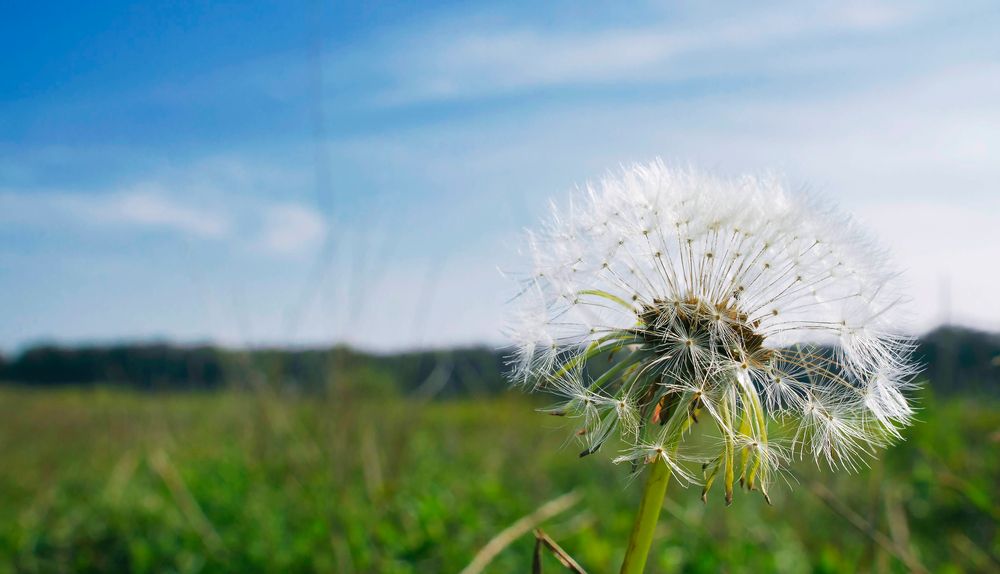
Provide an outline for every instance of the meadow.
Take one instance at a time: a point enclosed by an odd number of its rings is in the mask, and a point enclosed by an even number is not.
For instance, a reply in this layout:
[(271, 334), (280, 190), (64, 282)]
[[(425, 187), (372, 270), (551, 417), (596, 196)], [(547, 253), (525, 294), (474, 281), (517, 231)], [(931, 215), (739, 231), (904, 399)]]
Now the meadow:
[[(291, 396), (270, 390), (156, 393), (106, 389), (34, 389), (0, 386), (0, 572), (459, 572), (496, 534), (551, 500), (575, 491), (579, 500), (539, 526), (590, 572), (617, 572), (641, 486), (629, 480), (628, 467), (612, 465), (605, 453), (580, 459), (562, 420), (537, 413), (538, 399), (515, 394), (422, 401), (387, 393), (377, 397), (357, 392)], [(702, 505), (699, 488), (671, 485), (647, 572), (1000, 572), (1000, 507), (994, 498), (1000, 479), (1000, 404), (995, 399), (935, 397), (926, 390), (920, 399), (919, 423), (906, 431), (906, 440), (856, 475), (835, 474), (807, 460), (794, 464), (788, 482), (773, 485), (771, 507), (758, 495), (741, 492), (728, 509), (717, 491)], [(528, 533), (512, 541), (487, 565), (486, 572), (527, 572), (531, 567), (535, 539)], [(542, 560), (545, 572), (564, 571), (547, 553)]]

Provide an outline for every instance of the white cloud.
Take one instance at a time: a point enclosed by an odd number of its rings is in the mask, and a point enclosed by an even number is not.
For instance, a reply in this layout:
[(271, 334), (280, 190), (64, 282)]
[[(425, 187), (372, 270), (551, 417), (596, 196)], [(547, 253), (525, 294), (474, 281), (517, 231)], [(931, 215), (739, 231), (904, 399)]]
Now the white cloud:
[(230, 230), (230, 222), (221, 214), (183, 204), (160, 192), (141, 190), (115, 194), (92, 203), (84, 204), (86, 212), (97, 221), (171, 230), (184, 235), (202, 238), (217, 238), (227, 236)]
[(106, 227), (128, 227), (164, 230), (195, 238), (222, 238), (230, 233), (231, 223), (225, 215), (206, 208), (186, 204), (148, 186), (131, 190), (96, 193), (87, 193), (59, 191), (19, 191), (7, 190), (0, 192), (0, 220), (12, 225), (35, 228), (42, 227), (60, 228), (70, 224)]
[(700, 15), (696, 23), (675, 14), (650, 17), (644, 24), (618, 28), (553, 30), (542, 26), (469, 25), (467, 21), (447, 22), (416, 35), (406, 35), (388, 42), (390, 48), (380, 50), (374, 65), (386, 66), (391, 87), (374, 100), (391, 105), (430, 101), (494, 96), (554, 86), (657, 82), (715, 74), (742, 65), (741, 52), (763, 48), (784, 49), (826, 34), (878, 32), (907, 22), (919, 8), (894, 6), (882, 3), (829, 3), (795, 11), (794, 6), (762, 7), (756, 4), (746, 13), (733, 9)]
[(261, 210), (262, 226), (257, 244), (266, 252), (278, 255), (299, 255), (304, 254), (318, 247), (326, 237), (327, 227), (325, 220), (318, 211), (299, 204), (286, 203), (266, 206)]
[(292, 202), (273, 202), (257, 198), (242, 198), (231, 190), (209, 190), (212, 198), (202, 200), (177, 192), (170, 193), (166, 184), (144, 183), (119, 192), (112, 190), (103, 192), (27, 191), (0, 190), (0, 223), (14, 228), (55, 230), (70, 229), (75, 233), (103, 231), (132, 232), (144, 230), (165, 232), (192, 239), (221, 241), (232, 247), (247, 246), (251, 249), (277, 256), (299, 256), (309, 253), (323, 242), (327, 233), (326, 219), (317, 211), (305, 205)]

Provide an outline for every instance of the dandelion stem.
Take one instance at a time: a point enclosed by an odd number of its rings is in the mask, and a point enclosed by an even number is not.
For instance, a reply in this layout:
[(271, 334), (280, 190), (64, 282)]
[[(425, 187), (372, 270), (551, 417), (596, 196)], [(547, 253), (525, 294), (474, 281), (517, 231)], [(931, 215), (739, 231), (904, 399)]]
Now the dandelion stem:
[(727, 506), (732, 504), (733, 498), (734, 468), (734, 440), (732, 428), (732, 419), (729, 408), (729, 397), (727, 396), (722, 400), (721, 404), (722, 416), (725, 422), (725, 428), (722, 428), (725, 442), (725, 497)]
[(637, 516), (630, 537), (620, 574), (639, 574), (643, 572), (654, 533), (671, 473), (670, 469), (666, 462), (659, 458), (649, 465), (650, 469)]

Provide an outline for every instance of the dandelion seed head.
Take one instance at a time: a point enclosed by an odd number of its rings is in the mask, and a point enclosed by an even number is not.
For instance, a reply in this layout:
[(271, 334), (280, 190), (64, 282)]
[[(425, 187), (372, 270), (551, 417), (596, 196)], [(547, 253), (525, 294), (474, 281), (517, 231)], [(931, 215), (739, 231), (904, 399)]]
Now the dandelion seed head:
[[(762, 486), (792, 454), (811, 457), (835, 468), (857, 469), (865, 457), (889, 443), (913, 417), (907, 396), (915, 370), (909, 359), (912, 343), (897, 331), (902, 300), (898, 279), (885, 254), (848, 218), (815, 199), (790, 192), (776, 176), (720, 178), (690, 169), (671, 169), (658, 161), (628, 168), (580, 191), (567, 205), (555, 205), (541, 230), (528, 236), (526, 246), (533, 269), (521, 280), (520, 294), (512, 304), (508, 332), (512, 340), (511, 380), (561, 396), (563, 409), (583, 418), (591, 448), (617, 434), (627, 447), (617, 462), (647, 460), (652, 447), (679, 475), (685, 459), (675, 453), (701, 421), (714, 428), (724, 445), (721, 452), (708, 447), (690, 458), (734, 466), (736, 456), (744, 456), (743, 477), (752, 486)], [(768, 423), (792, 417), (799, 423), (787, 449), (775, 447)]]

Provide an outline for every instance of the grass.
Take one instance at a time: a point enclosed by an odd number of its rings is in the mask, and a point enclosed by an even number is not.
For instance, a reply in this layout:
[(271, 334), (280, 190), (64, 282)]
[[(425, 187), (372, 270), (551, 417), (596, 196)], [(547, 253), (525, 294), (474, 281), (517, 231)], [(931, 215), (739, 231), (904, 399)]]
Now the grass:
[[(533, 412), (537, 404), (521, 395), (417, 404), (398, 398), (375, 400), (342, 395), (319, 400), (244, 393), (142, 395), (119, 391), (0, 389), (0, 571), (35, 572), (212, 572), (216, 571), (459, 572), (493, 536), (548, 501), (576, 488), (581, 502), (543, 524), (544, 530), (591, 573), (617, 570), (642, 486), (628, 481), (627, 468), (612, 466), (606, 452), (580, 460), (561, 420)], [(671, 485), (650, 555), (648, 572), (904, 572), (916, 567), (932, 572), (984, 572), (1000, 570), (1000, 512), (993, 496), (1000, 479), (1000, 403), (964, 398), (941, 400), (924, 397), (920, 423), (909, 432), (906, 443), (887, 452), (866, 471), (850, 476), (820, 470), (808, 461), (795, 464), (792, 486), (774, 485), (771, 508), (758, 496), (738, 492), (734, 505), (726, 509), (720, 489), (702, 506), (699, 489)], [(523, 573), (530, 567), (535, 540), (527, 533), (497, 555), (486, 571)], [(559, 571), (557, 562), (547, 558), (546, 571)]]

